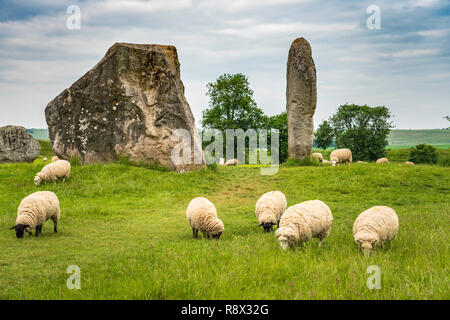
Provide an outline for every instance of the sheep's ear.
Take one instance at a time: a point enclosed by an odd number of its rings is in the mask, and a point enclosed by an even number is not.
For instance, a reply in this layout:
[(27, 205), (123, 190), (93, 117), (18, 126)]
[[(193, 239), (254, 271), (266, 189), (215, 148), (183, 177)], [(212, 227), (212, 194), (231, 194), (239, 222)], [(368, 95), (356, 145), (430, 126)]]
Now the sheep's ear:
[(257, 226), (260, 227), (264, 225), (264, 223), (262, 223)]
[(16, 225), (15, 225), (8, 230), (12, 230), (16, 228), (18, 226)]

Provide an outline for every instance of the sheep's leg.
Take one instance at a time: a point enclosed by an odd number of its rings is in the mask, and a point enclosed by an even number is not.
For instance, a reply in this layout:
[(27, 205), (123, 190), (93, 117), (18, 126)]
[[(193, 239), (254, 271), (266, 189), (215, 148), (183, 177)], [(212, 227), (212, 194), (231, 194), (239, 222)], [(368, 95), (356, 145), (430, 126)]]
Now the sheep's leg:
[(36, 227), (35, 234), (36, 237), (39, 236), (39, 235), (41, 231), (42, 225), (40, 225)]
[(277, 224), (277, 228), (279, 228), (280, 219), (279, 221), (278, 219)]
[(208, 240), (210, 237), (210, 235), (208, 233), (207, 236)]
[(196, 230), (195, 228), (192, 228), (193, 236), (193, 238), (196, 238), (197, 237)]
[(53, 221), (54, 225), (54, 233), (57, 233), (57, 221)]

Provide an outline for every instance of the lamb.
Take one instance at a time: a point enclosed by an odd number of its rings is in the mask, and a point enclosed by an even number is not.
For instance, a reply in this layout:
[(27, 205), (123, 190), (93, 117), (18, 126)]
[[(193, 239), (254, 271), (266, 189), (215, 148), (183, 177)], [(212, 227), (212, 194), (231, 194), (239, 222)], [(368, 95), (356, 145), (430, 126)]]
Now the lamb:
[(70, 172), (71, 168), (70, 162), (63, 160), (58, 160), (44, 166), (40, 172), (36, 174), (34, 180), (35, 186), (39, 186), (42, 181), (55, 181), (62, 178), (65, 182), (65, 178), (69, 177)]
[(414, 166), (415, 164), (414, 163), (410, 161), (407, 161), (403, 164)]
[(236, 159), (232, 159), (228, 160), (225, 164), (227, 166), (234, 166), (238, 164), (238, 160)]
[(260, 197), (255, 206), (255, 214), (260, 224), (257, 226), (259, 227), (263, 226), (264, 232), (270, 232), (276, 223), (279, 228), (279, 222), (282, 215), (285, 211), (287, 206), (286, 198), (282, 192), (278, 191), (272, 191), (264, 194)]
[(376, 164), (382, 164), (389, 163), (388, 159), (384, 157), (382, 158), (381, 158), (377, 160), (376, 159)]
[(352, 161), (352, 153), (350, 149), (338, 149), (333, 151), (332, 151), (330, 155), (330, 161), (331, 161), (333, 166), (334, 166), (338, 163), (349, 163), (349, 165)]
[(54, 162), (60, 160), (58, 157), (59, 156), (53, 156), (51, 160), (51, 162)]
[(190, 226), (191, 226), (193, 233), (193, 237), (197, 238), (199, 230), (208, 237), (212, 234), (212, 238), (219, 239), (224, 229), (224, 225), (222, 221), (218, 219), (216, 209), (212, 203), (207, 199), (203, 197), (197, 197), (192, 200), (189, 204), (186, 212), (186, 216)]
[(322, 163), (324, 159), (323, 160), (323, 155), (320, 153), (312, 153), (312, 157), (318, 161), (318, 162)]
[(353, 229), (354, 241), (360, 245), (363, 250), (365, 256), (368, 256), (373, 248), (377, 246), (382, 246), (387, 242), (396, 238), (398, 230), (399, 224), (398, 216), (392, 208), (385, 206), (375, 206), (361, 213), (354, 222)]
[(16, 225), (10, 228), (10, 230), (15, 229), (17, 238), (23, 238), (25, 232), (31, 235), (34, 228), (36, 237), (42, 232), (42, 226), (47, 220), (52, 219), (54, 226), (54, 232), (57, 233), (57, 224), (60, 217), (60, 207), (58, 197), (53, 192), (47, 191), (40, 191), (31, 194), (22, 200), (18, 208), (16, 221)]
[(282, 216), (280, 221), (280, 225), (275, 234), (279, 242), (282, 249), (285, 250), (289, 247), (293, 247), (298, 243), (304, 243), (313, 238), (319, 238), (319, 246), (320, 246), (329, 233), (332, 225), (333, 217), (330, 208), (323, 202), (319, 200), (310, 200), (295, 205), (288, 208)]

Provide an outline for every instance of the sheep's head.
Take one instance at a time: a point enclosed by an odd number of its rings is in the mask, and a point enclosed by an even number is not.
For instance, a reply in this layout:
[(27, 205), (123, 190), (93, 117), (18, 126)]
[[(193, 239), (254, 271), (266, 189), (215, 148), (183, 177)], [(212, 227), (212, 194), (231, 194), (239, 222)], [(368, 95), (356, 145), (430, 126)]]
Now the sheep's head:
[(280, 246), (283, 250), (285, 250), (289, 248), (290, 244), (292, 244), (292, 238), (293, 240), (295, 236), (295, 232), (292, 228), (286, 227), (281, 227), (276, 231), (275, 235), (278, 239)]
[(269, 222), (265, 222), (264, 224), (264, 222), (257, 226), (259, 227), (263, 227), (264, 231), (264, 232), (268, 233), (272, 231), (273, 230), (273, 226), (277, 223)]
[(363, 251), (363, 252), (366, 257), (370, 255), (371, 250), (376, 246), (379, 241), (379, 236), (375, 234), (365, 232), (361, 232), (356, 234), (354, 238), (355, 242), (357, 242)]
[(219, 239), (222, 233), (222, 232), (217, 233), (219, 234), (212, 235), (212, 238), (215, 239)]
[(37, 186), (39, 186), (42, 181), (42, 180), (37, 174), (34, 179), (34, 184)]
[(29, 227), (29, 225), (22, 224), (18, 224), (14, 226), (9, 229), (11, 230), (15, 229), (17, 239), (18, 238), (23, 238), (25, 232)]

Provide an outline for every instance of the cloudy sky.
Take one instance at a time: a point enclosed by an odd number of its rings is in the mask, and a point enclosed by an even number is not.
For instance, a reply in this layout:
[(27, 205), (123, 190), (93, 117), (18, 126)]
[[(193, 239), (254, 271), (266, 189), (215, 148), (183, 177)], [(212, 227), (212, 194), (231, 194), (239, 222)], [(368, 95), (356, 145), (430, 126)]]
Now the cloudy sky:
[[(170, 44), (177, 46), (181, 67), (181, 76), (186, 88), (186, 96), (198, 124), (201, 119), (201, 111), (207, 107), (206, 84), (224, 73), (243, 73), (248, 76), (257, 103), (268, 115), (277, 114), (285, 109), (286, 69), (287, 55), (291, 42), (298, 37), (303, 36), (311, 43), (318, 76), (318, 103), (315, 119), (316, 126), (335, 112), (339, 105), (348, 103), (389, 106), (394, 116), (396, 128), (441, 128), (449, 126), (443, 116), (450, 114), (450, 1), (438, 0), (370, 1), (358, 0), (345, 1), (339, 0), (318, 1), (308, 0), (140, 0), (78, 0), (0, 0), (0, 126), (10, 124), (39, 128), (46, 127), (44, 112), (46, 104), (95, 65), (114, 42)], [(81, 11), (81, 29), (69, 30), (66, 25), (68, 5), (78, 5)], [(368, 29), (366, 21), (371, 15), (366, 9), (371, 5), (380, 7), (381, 29)]]

